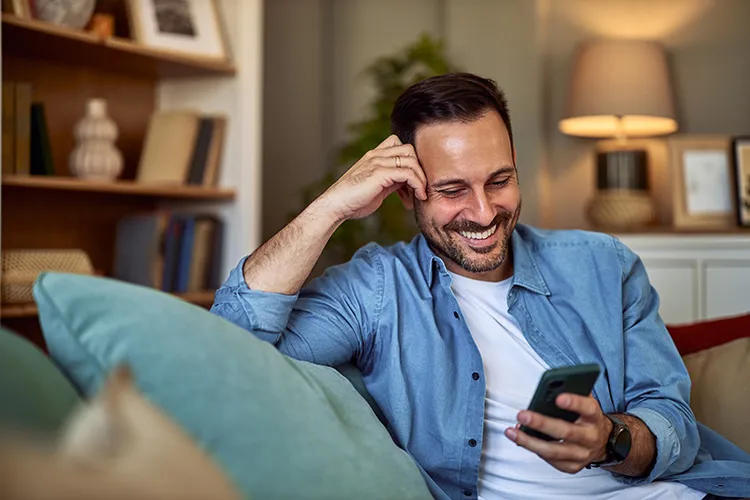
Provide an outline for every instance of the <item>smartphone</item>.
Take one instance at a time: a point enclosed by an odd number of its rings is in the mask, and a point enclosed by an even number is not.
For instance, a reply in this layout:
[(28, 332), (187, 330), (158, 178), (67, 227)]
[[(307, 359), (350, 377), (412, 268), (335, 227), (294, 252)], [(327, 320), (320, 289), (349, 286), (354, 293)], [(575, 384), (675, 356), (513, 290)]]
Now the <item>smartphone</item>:
[[(560, 393), (571, 393), (586, 396), (590, 394), (599, 375), (600, 369), (599, 364), (591, 363), (548, 369), (542, 376), (528, 409), (537, 413), (554, 418), (560, 419), (570, 422), (576, 421), (580, 417), (577, 413), (559, 408), (554, 401)], [(521, 425), (521, 430), (527, 434), (548, 441), (557, 440), (544, 433)]]

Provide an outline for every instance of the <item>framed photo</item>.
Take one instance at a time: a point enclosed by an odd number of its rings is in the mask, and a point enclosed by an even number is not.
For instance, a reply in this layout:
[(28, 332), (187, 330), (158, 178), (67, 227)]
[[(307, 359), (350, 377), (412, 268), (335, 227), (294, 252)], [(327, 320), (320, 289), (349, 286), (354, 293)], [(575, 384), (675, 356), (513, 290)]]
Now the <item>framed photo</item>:
[(750, 136), (746, 137), (737, 137), (732, 142), (732, 156), (736, 189), (737, 219), (740, 226), (750, 227)]
[(216, 0), (127, 0), (128, 12), (133, 38), (139, 43), (160, 50), (192, 56), (223, 60), (230, 59), (223, 20)]
[(669, 139), (669, 161), (672, 175), (673, 225), (677, 228), (727, 228), (736, 226), (736, 203), (734, 193), (734, 169), (732, 165), (731, 140), (729, 136), (676, 135)]

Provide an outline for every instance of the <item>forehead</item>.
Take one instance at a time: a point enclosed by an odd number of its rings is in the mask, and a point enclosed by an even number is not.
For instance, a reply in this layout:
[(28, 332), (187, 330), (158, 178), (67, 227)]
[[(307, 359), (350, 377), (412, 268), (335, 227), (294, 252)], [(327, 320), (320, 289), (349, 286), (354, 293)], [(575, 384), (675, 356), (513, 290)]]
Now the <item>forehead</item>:
[(498, 113), (492, 111), (471, 122), (451, 121), (420, 126), (415, 133), (415, 147), (418, 157), (429, 181), (439, 180), (448, 176), (469, 179), (476, 177), (480, 179), (501, 167), (513, 165), (513, 154), (507, 129)]

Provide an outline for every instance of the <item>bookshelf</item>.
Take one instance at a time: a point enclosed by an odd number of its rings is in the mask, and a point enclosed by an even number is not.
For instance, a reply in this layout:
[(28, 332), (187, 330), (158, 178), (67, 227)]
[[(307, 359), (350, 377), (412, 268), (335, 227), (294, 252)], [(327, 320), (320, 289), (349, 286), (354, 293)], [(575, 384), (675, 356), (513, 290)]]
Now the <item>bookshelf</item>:
[(114, 182), (108, 182), (81, 180), (75, 178), (58, 176), (38, 176), (4, 175), (2, 179), (2, 186), (8, 188), (21, 188), (34, 189), (101, 193), (170, 199), (181, 199), (215, 201), (232, 201), (236, 195), (235, 190), (230, 188), (213, 188), (185, 185), (170, 185), (148, 184), (139, 183), (131, 180), (122, 180)]
[(108, 39), (102, 39), (92, 33), (70, 29), (35, 20), (23, 19), (7, 13), (2, 13), (2, 42), (4, 52), (21, 54), (25, 57), (41, 58), (106, 70), (163, 78), (202, 76), (233, 76), (236, 71), (233, 63), (192, 56), (186, 56), (146, 47), (124, 38), (113, 37)]
[[(117, 221), (128, 215), (159, 210), (214, 213), (225, 222), (221, 272), (225, 276), (238, 260), (258, 246), (260, 221), (260, 157), (262, 38), (262, 0), (218, 0), (233, 61), (216, 60), (154, 49), (122, 36), (104, 40), (89, 32), (74, 30), (2, 13), (2, 79), (32, 83), (33, 101), (45, 103), (54, 176), (3, 175), (0, 181), (1, 227), (0, 251), (29, 248), (46, 249), (80, 248), (86, 251), (96, 271), (106, 276), (112, 275)], [(137, 168), (152, 112), (175, 109), (192, 109), (228, 117), (218, 186), (147, 184), (136, 182)], [(98, 97), (107, 101), (108, 114), (118, 126), (119, 134), (116, 145), (123, 155), (124, 169), (116, 182), (80, 180), (69, 175), (68, 158), (75, 145), (73, 127), (84, 114), (87, 100)], [(36, 341), (41, 337), (34, 304), (2, 305), (0, 314), (2, 324)], [(213, 289), (174, 295), (194, 304), (208, 308), (213, 300)]]

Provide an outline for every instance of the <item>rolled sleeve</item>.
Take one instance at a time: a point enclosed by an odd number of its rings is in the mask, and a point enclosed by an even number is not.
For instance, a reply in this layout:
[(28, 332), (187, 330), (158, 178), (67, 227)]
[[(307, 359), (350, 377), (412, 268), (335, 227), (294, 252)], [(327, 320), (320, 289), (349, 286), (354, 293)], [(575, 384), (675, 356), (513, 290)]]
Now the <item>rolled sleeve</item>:
[(680, 439), (670, 421), (654, 410), (649, 408), (635, 408), (628, 411), (627, 413), (641, 419), (655, 437), (656, 445), (656, 460), (654, 465), (648, 476), (636, 478), (622, 476), (622, 481), (628, 484), (638, 484), (651, 482), (664, 475), (671, 466), (679, 459), (681, 448)]
[(296, 294), (284, 294), (254, 290), (247, 286), (243, 270), (247, 257), (243, 258), (232, 271), (215, 296), (212, 312), (253, 333), (256, 337), (274, 344), (281, 352), (297, 359), (334, 366), (367, 356), (371, 349), (384, 291), (384, 277), (383, 266), (376, 254), (381, 248), (371, 243), (359, 250), (349, 262), (331, 267)]
[(223, 285), (216, 293), (211, 312), (223, 317), (245, 329), (254, 332), (259, 338), (274, 343), (278, 341), (288, 322), (292, 310), (298, 298), (298, 294), (289, 295), (255, 290), (250, 289), (244, 280), (243, 269), (246, 258), (245, 256), (232, 271)]

